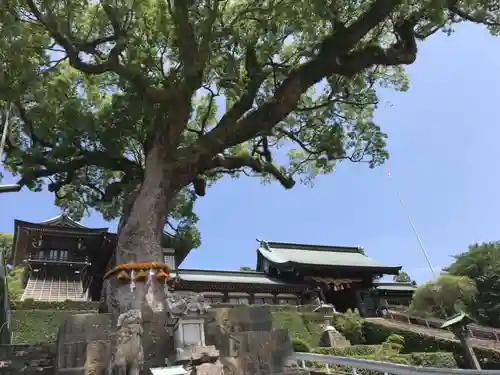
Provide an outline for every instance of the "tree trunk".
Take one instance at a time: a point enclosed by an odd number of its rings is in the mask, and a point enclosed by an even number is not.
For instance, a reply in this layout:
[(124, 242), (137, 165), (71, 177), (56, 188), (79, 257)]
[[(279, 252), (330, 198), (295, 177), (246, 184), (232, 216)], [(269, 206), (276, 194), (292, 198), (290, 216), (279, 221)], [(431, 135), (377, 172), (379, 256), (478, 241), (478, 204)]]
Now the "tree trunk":
[[(165, 221), (179, 187), (178, 181), (173, 181), (172, 170), (172, 163), (167, 162), (165, 146), (162, 141), (156, 141), (146, 159), (145, 174), (144, 180), (137, 192), (127, 216), (120, 226), (116, 251), (116, 265), (131, 263), (163, 262), (163, 253), (161, 243)], [(150, 333), (152, 326), (156, 325), (158, 333), (166, 335), (165, 325), (167, 317), (166, 310), (166, 285), (155, 280), (151, 281), (124, 282), (112, 277), (104, 281), (103, 290), (107, 311), (113, 314), (113, 323), (117, 329), (117, 341), (114, 345), (110, 371), (114, 367), (113, 373), (117, 372), (121, 375), (138, 375), (138, 369), (136, 364), (142, 362), (143, 352), (147, 360), (148, 350), (143, 351), (142, 347), (152, 347), (155, 343), (145, 344), (151, 337)], [(130, 336), (137, 335), (142, 335), (142, 328), (147, 332), (143, 340), (139, 339)], [(131, 342), (140, 343), (139, 347), (130, 347)], [(125, 341), (121, 338), (125, 335), (129, 336)], [(140, 329), (136, 327), (139, 320)], [(152, 323), (161, 321), (160, 325)]]

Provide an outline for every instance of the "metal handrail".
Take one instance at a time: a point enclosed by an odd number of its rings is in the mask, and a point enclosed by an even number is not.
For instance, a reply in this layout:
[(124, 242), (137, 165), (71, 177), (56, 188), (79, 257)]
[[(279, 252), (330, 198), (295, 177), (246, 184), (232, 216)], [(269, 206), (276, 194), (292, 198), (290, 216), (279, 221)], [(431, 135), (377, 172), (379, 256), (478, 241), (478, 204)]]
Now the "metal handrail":
[[(429, 318), (420, 316), (416, 316), (401, 312), (392, 310), (389, 310), (389, 314), (391, 319), (397, 321), (399, 321), (393, 318), (397, 316), (405, 318), (412, 324), (411, 319), (412, 319), (418, 322), (420, 320), (426, 322), (426, 326), (437, 329), (441, 329), (440, 326), (446, 321), (438, 318)], [(491, 333), (495, 337), (494, 341), (500, 341), (500, 329), (478, 325), (478, 324), (471, 323), (467, 327), (474, 337), (476, 332)], [(483, 335), (478, 335), (477, 339), (478, 338), (488, 339), (481, 336)], [(428, 324), (432, 322), (434, 324)]]
[[(318, 362), (327, 365), (337, 365), (349, 367), (353, 369), (360, 369), (376, 371), (387, 374), (402, 375), (475, 375), (500, 375), (500, 370), (475, 370), (463, 369), (441, 368), (420, 367), (397, 364), (377, 361), (357, 358), (334, 356), (311, 353), (295, 353), (295, 360), (300, 361), (305, 361)], [(351, 373), (356, 374), (355, 370)]]

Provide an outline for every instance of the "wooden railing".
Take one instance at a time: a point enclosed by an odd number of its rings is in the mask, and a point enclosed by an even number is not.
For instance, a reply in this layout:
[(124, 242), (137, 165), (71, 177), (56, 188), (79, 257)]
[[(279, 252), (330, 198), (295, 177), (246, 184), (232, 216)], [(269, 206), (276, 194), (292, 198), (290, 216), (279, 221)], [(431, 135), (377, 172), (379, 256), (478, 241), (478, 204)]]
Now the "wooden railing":
[[(434, 318), (430, 318), (414, 316), (396, 311), (390, 310), (388, 315), (385, 318), (409, 324), (424, 326), (428, 328), (441, 329), (442, 324), (446, 321), (440, 319)], [(469, 332), (472, 338), (481, 339), (491, 340), (496, 341), (500, 341), (500, 329), (482, 326), (474, 324), (469, 324), (468, 327)]]
[[(295, 353), (295, 359), (304, 370), (308, 370), (305, 364), (306, 362), (314, 362), (326, 365), (325, 373), (339, 374), (343, 373), (356, 375), (358, 370), (369, 370), (379, 372), (383, 374), (404, 375), (495, 375), (500, 375), (500, 370), (471, 370), (443, 368), (433, 368), (409, 366), (405, 365), (382, 362), (357, 358), (333, 356), (310, 353)], [(346, 371), (341, 371), (337, 370), (338, 366), (343, 366)], [(332, 371), (329, 367), (329, 365), (337, 368)]]

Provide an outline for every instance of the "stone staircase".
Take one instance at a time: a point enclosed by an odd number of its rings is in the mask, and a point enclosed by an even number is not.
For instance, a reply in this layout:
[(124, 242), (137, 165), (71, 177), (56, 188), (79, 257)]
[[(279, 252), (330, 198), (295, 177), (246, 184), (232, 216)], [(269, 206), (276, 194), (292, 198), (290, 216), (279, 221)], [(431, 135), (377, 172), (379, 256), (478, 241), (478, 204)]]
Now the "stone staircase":
[(26, 375), (53, 375), (55, 352), (55, 345), (51, 344), (44, 344), (40, 345), (0, 345), (0, 374), (5, 375), (23, 374)]

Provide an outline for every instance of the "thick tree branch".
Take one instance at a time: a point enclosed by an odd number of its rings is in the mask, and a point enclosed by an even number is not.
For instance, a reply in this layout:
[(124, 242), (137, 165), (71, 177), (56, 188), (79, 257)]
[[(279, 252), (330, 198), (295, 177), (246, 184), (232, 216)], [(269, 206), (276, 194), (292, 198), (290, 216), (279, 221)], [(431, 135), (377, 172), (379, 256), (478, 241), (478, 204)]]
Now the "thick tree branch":
[(77, 171), (87, 166), (91, 165), (109, 170), (124, 172), (126, 176), (136, 176), (136, 178), (142, 178), (143, 171), (141, 167), (132, 161), (126, 158), (118, 158), (110, 157), (108, 153), (97, 151), (91, 152), (81, 152), (76, 156), (72, 158), (69, 162), (47, 162), (46, 158), (30, 155), (25, 155), (22, 160), (23, 166), (29, 168), (33, 165), (33, 168), (28, 170), (23, 173), (23, 177), (17, 182), (21, 185), (26, 185), (38, 179), (60, 174), (66, 174), (67, 178), (59, 182), (49, 186), (49, 190), (54, 191), (58, 190), (65, 185), (71, 183), (71, 177), (74, 177)]
[(464, 20), (475, 23), (482, 24), (488, 26), (499, 26), (500, 22), (491, 21), (487, 19), (486, 14), (486, 9), (484, 10), (484, 14), (476, 15), (478, 14), (471, 14), (459, 8), (458, 0), (448, 0), (447, 9), (452, 13), (456, 15)]
[(220, 169), (229, 171), (234, 170), (238, 170), (244, 168), (248, 168), (257, 173), (262, 174), (269, 174), (281, 183), (284, 188), (289, 189), (293, 188), (296, 182), (290, 177), (281, 172), (273, 163), (266, 162), (257, 157), (247, 156), (227, 156), (219, 155), (211, 161), (210, 169)]
[(39, 138), (36, 134), (35, 126), (34, 126), (32, 121), (28, 117), (26, 110), (23, 104), (19, 101), (14, 101), (14, 105), (17, 111), (18, 116), (23, 122), (26, 128), (27, 133), (30, 138), (34, 144), (36, 144), (49, 148), (53, 147), (53, 145), (49, 140)]
[(226, 128), (235, 122), (251, 109), (256, 96), (268, 73), (264, 72), (257, 59), (255, 48), (253, 46), (249, 46), (246, 51), (245, 66), (249, 81), (246, 90), (237, 102), (229, 109), (228, 109), (219, 122), (216, 128)]
[[(70, 65), (74, 68), (88, 74), (100, 74), (108, 72), (114, 72), (128, 81), (144, 94), (150, 100), (154, 103), (159, 103), (166, 102), (175, 97), (175, 93), (170, 90), (152, 87), (147, 78), (136, 72), (128, 69), (120, 63), (119, 58), (120, 54), (126, 47), (127, 43), (124, 31), (120, 28), (116, 19), (112, 18), (110, 20), (114, 30), (114, 35), (102, 38), (89, 42), (74, 41), (69, 36), (62, 33), (55, 17), (50, 13), (46, 16), (42, 13), (33, 0), (27, 0), (28, 7), (40, 24), (47, 30), (49, 34), (65, 51), (68, 57)], [(100, 44), (114, 40), (115, 44), (111, 50), (107, 58), (104, 62), (94, 64), (85, 62), (80, 57), (80, 53), (85, 52), (89, 53)], [(113, 13), (109, 7), (105, 8), (108, 18)]]
[(179, 56), (182, 63), (183, 74), (185, 89), (189, 92), (193, 93), (201, 85), (206, 56), (202, 56), (200, 52), (200, 46), (197, 41), (194, 27), (189, 18), (189, 9), (193, 1), (183, 0), (170, 0), (166, 2), (169, 6), (169, 11), (172, 17), (175, 26), (174, 30), (176, 37), (176, 42), (179, 52)]
[(401, 23), (395, 31), (399, 37), (400, 41), (390, 48), (386, 49), (370, 46), (354, 52), (350, 52), (362, 39), (367, 33), (383, 21), (401, 4), (401, 0), (377, 0), (368, 11), (349, 27), (337, 30), (323, 41), (318, 55), (306, 63), (293, 70), (277, 89), (274, 97), (263, 105), (257, 110), (241, 118), (236, 115), (243, 116), (241, 112), (236, 113), (234, 117), (229, 115), (232, 107), (215, 128), (210, 132), (184, 151), (184, 167), (196, 165), (203, 169), (208, 160), (225, 149), (241, 143), (253, 138), (263, 132), (267, 132), (296, 108), (301, 96), (309, 88), (325, 77), (335, 74), (346, 75), (351, 75), (374, 65), (388, 65), (411, 64), (416, 58), (416, 45), (412, 29), (415, 24), (413, 20)]

